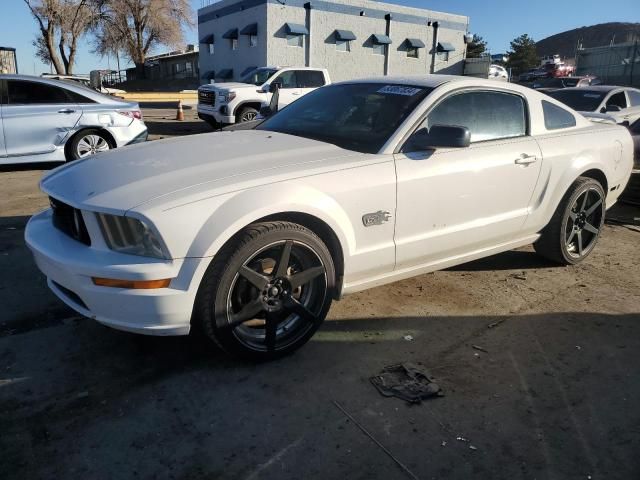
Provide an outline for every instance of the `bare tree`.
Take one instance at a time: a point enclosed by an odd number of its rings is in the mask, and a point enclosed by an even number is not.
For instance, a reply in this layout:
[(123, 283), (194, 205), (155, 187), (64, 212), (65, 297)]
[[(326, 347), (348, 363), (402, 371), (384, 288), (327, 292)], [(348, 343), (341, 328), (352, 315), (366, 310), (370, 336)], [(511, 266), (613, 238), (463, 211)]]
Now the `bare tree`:
[(58, 74), (72, 74), (77, 50), (77, 42), (94, 24), (97, 17), (93, 3), (88, 0), (24, 0), (32, 15), (39, 25), (40, 34), (33, 43), (37, 50), (36, 55), (47, 63), (51, 62)]
[(107, 55), (114, 52), (123, 51), (126, 55), (136, 66), (139, 78), (144, 78), (144, 64), (148, 54), (156, 45), (163, 45), (174, 47), (180, 47), (184, 42), (183, 27), (194, 27), (194, 16), (189, 0), (102, 0), (100, 7), (100, 20), (96, 35), (96, 52), (103, 55)]

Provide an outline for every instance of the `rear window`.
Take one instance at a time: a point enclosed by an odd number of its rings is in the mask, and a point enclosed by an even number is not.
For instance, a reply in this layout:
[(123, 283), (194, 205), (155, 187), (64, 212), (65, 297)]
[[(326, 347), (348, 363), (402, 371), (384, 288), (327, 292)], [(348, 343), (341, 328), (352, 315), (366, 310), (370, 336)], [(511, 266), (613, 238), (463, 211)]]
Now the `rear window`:
[(560, 90), (552, 92), (549, 95), (573, 109), (579, 111), (583, 111), (594, 112), (602, 102), (606, 93), (582, 88), (578, 90)]
[(573, 127), (576, 126), (576, 120), (573, 114), (562, 108), (549, 102), (543, 100), (542, 103), (545, 126), (547, 130), (554, 130)]

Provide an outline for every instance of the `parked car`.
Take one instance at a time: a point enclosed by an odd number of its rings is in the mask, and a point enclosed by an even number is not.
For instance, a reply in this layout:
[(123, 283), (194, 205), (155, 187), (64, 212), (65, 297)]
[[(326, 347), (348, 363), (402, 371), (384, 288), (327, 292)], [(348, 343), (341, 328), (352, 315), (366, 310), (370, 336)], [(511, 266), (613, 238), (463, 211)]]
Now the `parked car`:
[(526, 72), (522, 73), (518, 76), (518, 81), (521, 83), (525, 83), (533, 81), (535, 78), (535, 74), (537, 70), (538, 69), (531, 69)]
[(317, 89), (266, 119), (255, 130), (229, 131), (150, 142), (57, 168), (44, 177), (40, 186), (51, 199), (52, 208), (30, 218), (25, 238), (52, 291), (71, 308), (108, 326), (132, 332), (156, 335), (184, 335), (195, 329), (229, 352), (254, 359), (271, 359), (293, 351), (308, 341), (323, 321), (333, 300), (343, 295), (474, 260), (532, 243), (539, 254), (561, 264), (575, 264), (590, 256), (599, 237), (606, 209), (614, 205), (628, 180), (633, 164), (633, 142), (627, 129), (614, 124), (594, 124), (561, 103), (526, 87), (470, 77), (434, 76), (382, 77), (342, 82)]
[(600, 79), (594, 76), (579, 76), (575, 77), (567, 77), (545, 78), (534, 80), (531, 87), (542, 92), (548, 92), (564, 88), (579, 87), (585, 87), (598, 85), (601, 83)]
[(60, 161), (79, 159), (101, 152), (146, 140), (147, 130), (138, 104), (121, 100), (72, 83), (21, 75), (0, 75), (0, 92), (5, 92), (1, 99), (0, 122), (5, 137), (0, 136), (0, 163), (14, 163)]
[(509, 81), (509, 75), (506, 69), (499, 65), (492, 64), (490, 65), (488, 77), (490, 79), (505, 81)]
[(640, 90), (629, 87), (606, 86), (600, 85), (586, 88), (567, 88), (549, 93), (549, 95), (567, 105), (575, 110), (587, 112), (606, 113), (615, 119), (617, 123), (625, 123), (627, 126), (636, 121), (640, 116)]
[[(71, 75), (47, 74), (43, 74), (41, 78), (44, 78), (64, 81), (78, 83), (88, 88), (94, 89), (91, 85), (89, 76)], [(118, 95), (126, 93), (124, 90), (111, 87), (101, 86), (99, 90), (102, 93), (112, 95)]]
[(244, 76), (239, 83), (235, 82), (218, 83), (203, 85), (198, 89), (198, 114), (200, 118), (206, 121), (214, 128), (235, 123), (251, 121), (255, 119), (261, 107), (268, 104), (271, 96), (270, 85), (275, 82), (281, 85), (279, 105), (281, 108), (319, 87), (331, 83), (329, 72), (325, 69), (302, 67), (262, 67), (251, 71)]

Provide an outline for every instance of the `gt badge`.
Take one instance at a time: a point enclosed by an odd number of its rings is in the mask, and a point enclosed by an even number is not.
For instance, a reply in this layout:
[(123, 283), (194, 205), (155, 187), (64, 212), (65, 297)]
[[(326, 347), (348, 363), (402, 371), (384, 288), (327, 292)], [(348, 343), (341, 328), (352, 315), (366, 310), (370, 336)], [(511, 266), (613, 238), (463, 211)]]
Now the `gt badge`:
[(376, 226), (388, 221), (392, 217), (388, 211), (376, 211), (378, 212), (364, 214), (362, 218), (363, 225), (366, 227)]

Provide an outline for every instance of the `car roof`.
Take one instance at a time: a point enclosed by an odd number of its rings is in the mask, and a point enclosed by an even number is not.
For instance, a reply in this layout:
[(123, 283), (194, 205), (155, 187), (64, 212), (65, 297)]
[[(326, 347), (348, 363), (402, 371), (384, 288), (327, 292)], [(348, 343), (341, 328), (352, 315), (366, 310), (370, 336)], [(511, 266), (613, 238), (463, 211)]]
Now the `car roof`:
[(339, 84), (372, 83), (402, 85), (430, 88), (436, 88), (445, 84), (454, 84), (461, 87), (481, 87), (507, 89), (526, 94), (532, 90), (524, 86), (518, 84), (506, 82), (497, 82), (493, 80), (468, 76), (464, 76), (433, 74), (427, 74), (423, 75), (391, 76), (383, 76), (363, 78), (339, 82), (335, 82)]
[(582, 92), (586, 92), (590, 91), (602, 93), (607, 93), (619, 89), (630, 88), (628, 87), (615, 86), (607, 85), (595, 85), (597, 86), (581, 87), (572, 87), (564, 89), (565, 91), (570, 90), (578, 90)]
[(36, 76), (15, 74), (0, 74), (0, 80), (22, 80), (42, 83), (66, 89), (91, 99), (97, 103), (106, 104), (116, 104), (120, 106), (123, 104), (131, 105), (132, 103), (114, 97), (108, 96), (81, 85), (82, 84), (50, 78), (45, 78)]

